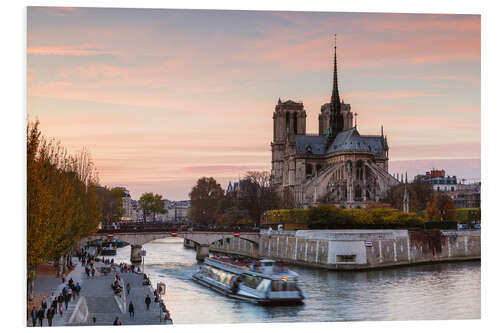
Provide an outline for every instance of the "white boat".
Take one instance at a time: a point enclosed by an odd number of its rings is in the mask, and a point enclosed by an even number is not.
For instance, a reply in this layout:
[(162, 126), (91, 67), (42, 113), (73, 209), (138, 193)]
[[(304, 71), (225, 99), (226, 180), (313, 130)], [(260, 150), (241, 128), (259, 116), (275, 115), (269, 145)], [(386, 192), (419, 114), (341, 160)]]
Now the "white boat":
[(262, 260), (251, 267), (246, 266), (248, 265), (234, 263), (227, 257), (219, 258), (206, 258), (198, 273), (193, 274), (193, 279), (197, 282), (214, 290), (226, 296), (265, 305), (286, 304), (298, 304), (303, 303), (304, 296), (298, 285), (298, 274), (286, 268), (285, 266), (276, 264), (275, 260)]

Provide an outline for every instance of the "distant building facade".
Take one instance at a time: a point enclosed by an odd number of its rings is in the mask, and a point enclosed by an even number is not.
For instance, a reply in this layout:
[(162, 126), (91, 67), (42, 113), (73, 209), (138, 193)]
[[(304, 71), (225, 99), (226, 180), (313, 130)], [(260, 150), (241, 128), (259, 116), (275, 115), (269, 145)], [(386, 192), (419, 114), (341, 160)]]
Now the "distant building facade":
[(463, 184), (459, 183), (457, 186), (457, 194), (454, 200), (455, 206), (457, 208), (481, 208), (481, 182), (471, 184)]
[(273, 116), (272, 167), (271, 176), (272, 184), (278, 188), (282, 198), (290, 197), (295, 207), (306, 207), (321, 202), (333, 203), (345, 207), (365, 207), (369, 201), (379, 201), (390, 187), (399, 183), (393, 176), (388, 173), (389, 147), (382, 127), (380, 135), (361, 135), (353, 121), (351, 106), (340, 99), (338, 86), (336, 46), (334, 52), (333, 87), (330, 102), (323, 105), (319, 117), (319, 134), (306, 134), (306, 112), (303, 103), (290, 100), (282, 102), (279, 98)]
[(458, 185), (456, 176), (446, 176), (445, 170), (436, 170), (432, 169), (434, 170), (429, 171), (424, 175), (418, 175), (414, 177), (414, 181), (418, 181), (427, 183), (432, 184), (434, 191), (439, 191), (444, 192), (453, 199), (457, 198)]

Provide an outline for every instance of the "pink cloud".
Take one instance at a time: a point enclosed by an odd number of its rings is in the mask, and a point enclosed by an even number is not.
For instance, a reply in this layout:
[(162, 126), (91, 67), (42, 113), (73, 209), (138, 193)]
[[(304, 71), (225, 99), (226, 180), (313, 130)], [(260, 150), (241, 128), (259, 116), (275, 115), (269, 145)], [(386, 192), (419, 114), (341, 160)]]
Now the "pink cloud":
[(69, 55), (71, 56), (102, 55), (113, 55), (118, 53), (114, 51), (106, 51), (104, 50), (91, 48), (87, 46), (32, 46), (27, 48), (27, 54), (36, 55), (60, 55), (65, 56)]

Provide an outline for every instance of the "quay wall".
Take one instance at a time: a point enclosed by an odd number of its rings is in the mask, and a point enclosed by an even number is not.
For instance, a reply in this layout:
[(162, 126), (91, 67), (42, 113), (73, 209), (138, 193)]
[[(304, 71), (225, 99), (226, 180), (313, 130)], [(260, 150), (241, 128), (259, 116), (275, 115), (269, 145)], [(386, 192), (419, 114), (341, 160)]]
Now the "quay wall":
[(216, 252), (245, 255), (253, 257), (274, 259), (297, 265), (325, 268), (335, 270), (355, 270), (433, 262), (468, 260), (481, 259), (481, 242), (480, 231), (453, 231), (429, 232), (398, 230), (308, 230), (288, 231), (262, 230), (258, 247), (253, 243), (237, 238), (221, 240), (211, 245), (210, 250)]

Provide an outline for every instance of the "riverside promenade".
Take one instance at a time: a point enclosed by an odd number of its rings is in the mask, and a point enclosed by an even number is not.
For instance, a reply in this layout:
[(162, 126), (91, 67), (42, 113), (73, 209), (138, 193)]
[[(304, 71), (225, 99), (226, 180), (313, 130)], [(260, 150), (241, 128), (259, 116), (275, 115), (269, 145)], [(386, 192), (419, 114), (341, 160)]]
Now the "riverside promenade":
[[(165, 324), (165, 321), (160, 319), (165, 315), (161, 312), (160, 303), (155, 303), (153, 289), (149, 286), (142, 286), (143, 274), (131, 273), (120, 273), (119, 267), (115, 267), (124, 287), (122, 298), (115, 296), (111, 286), (115, 279), (115, 274), (113, 270), (106, 275), (101, 272), (100, 268), (107, 266), (100, 262), (95, 262), (96, 273), (94, 278), (87, 278), (84, 268), (77, 258), (73, 258), (73, 263), (77, 265), (73, 271), (67, 276), (66, 281), (72, 278), (75, 283), (79, 282), (81, 286), (80, 296), (70, 302), (67, 309), (61, 317), (58, 313), (54, 318), (52, 326), (71, 326), (112, 325), (117, 316), (123, 325), (154, 325)], [(50, 296), (53, 291), (57, 297), (64, 286), (60, 278), (50, 277), (41, 277), (36, 280), (34, 294), (38, 296)], [(152, 300), (149, 310), (146, 309), (145, 299), (148, 294)], [(134, 306), (134, 316), (130, 316), (128, 310), (131, 301)], [(125, 287), (129, 283), (131, 287), (129, 296)], [(48, 326), (47, 318), (43, 320), (43, 326)], [(31, 319), (27, 325), (31, 327)], [(93, 320), (94, 314), (96, 319), (95, 324)]]

